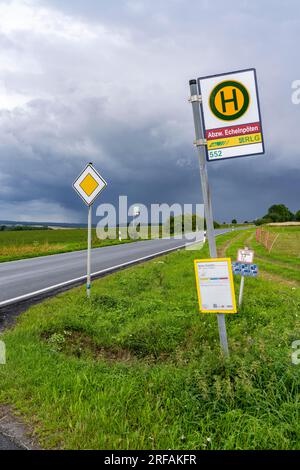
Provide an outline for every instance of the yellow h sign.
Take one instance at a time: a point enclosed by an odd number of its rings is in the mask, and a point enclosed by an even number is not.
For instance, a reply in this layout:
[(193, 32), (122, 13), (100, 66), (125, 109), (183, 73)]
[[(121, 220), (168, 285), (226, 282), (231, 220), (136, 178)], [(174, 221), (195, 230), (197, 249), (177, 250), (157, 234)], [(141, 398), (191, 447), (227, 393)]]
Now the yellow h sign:
[(210, 108), (213, 114), (218, 118), (222, 120), (230, 121), (238, 119), (244, 114), (245, 114), (249, 106), (250, 100), (249, 92), (243, 84), (239, 82), (231, 80), (224, 81), (215, 86), (211, 93), (209, 101)]

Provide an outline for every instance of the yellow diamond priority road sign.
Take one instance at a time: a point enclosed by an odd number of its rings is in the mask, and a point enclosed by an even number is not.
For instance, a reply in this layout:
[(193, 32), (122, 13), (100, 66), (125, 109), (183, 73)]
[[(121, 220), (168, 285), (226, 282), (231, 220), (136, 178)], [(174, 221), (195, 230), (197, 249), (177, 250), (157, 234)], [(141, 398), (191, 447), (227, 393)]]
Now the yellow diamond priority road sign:
[(95, 169), (92, 164), (88, 164), (80, 175), (73, 184), (73, 186), (76, 191), (88, 206), (90, 206), (101, 192), (107, 185), (106, 181), (102, 177)]
[(80, 184), (80, 186), (84, 192), (87, 196), (91, 196), (92, 193), (96, 190), (99, 185), (97, 181), (93, 177), (91, 174), (87, 174), (87, 175), (82, 181)]

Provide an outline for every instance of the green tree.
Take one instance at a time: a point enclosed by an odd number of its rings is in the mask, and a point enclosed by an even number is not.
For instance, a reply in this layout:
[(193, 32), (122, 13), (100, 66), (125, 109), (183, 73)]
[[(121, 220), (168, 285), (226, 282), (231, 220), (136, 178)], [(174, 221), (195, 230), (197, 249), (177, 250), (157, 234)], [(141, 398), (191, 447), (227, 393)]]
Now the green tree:
[(272, 206), (268, 209), (268, 213), (262, 218), (264, 219), (268, 219), (273, 222), (283, 222), (290, 221), (294, 220), (294, 216), (292, 212), (283, 204), (276, 204)]
[[(167, 230), (170, 225), (170, 234), (178, 233), (186, 231), (186, 232), (195, 231), (197, 230), (197, 226), (201, 230), (204, 226), (204, 230), (206, 230), (206, 220), (204, 220), (204, 224), (202, 218), (195, 214), (190, 215), (185, 213), (185, 220), (186, 226), (184, 227), (183, 215), (179, 216), (171, 216), (166, 222), (165, 227)], [(214, 228), (219, 228), (220, 224), (216, 221), (214, 221)]]
[(295, 214), (295, 219), (296, 221), (300, 221), (300, 210), (298, 210)]
[(231, 223), (233, 224), (237, 224), (237, 220), (235, 219), (233, 219)]

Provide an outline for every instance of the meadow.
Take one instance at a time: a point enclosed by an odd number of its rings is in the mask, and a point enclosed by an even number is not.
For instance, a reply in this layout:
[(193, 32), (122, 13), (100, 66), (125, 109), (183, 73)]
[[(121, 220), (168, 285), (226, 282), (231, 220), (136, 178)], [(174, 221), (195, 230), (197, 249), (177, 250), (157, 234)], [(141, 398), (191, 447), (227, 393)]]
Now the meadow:
[[(0, 367), (0, 403), (8, 406), (21, 417), (44, 448), (87, 449), (300, 449), (300, 365), (291, 363), (292, 341), (300, 339), (300, 281), (299, 268), (293, 257), (285, 262), (289, 270), (282, 268), (281, 250), (270, 255), (256, 244), (253, 230), (231, 232), (217, 238), (219, 255), (229, 255), (235, 259), (237, 249), (246, 245), (257, 248), (260, 277), (246, 279), (243, 305), (238, 314), (227, 315), (227, 324), (230, 358), (225, 360), (220, 352), (216, 315), (199, 313), (192, 260), (209, 255), (207, 243), (201, 251), (180, 251), (95, 281), (91, 299), (87, 300), (82, 286), (32, 307), (18, 319), (17, 325), (0, 336), (7, 346), (7, 364)], [(236, 296), (240, 279), (235, 277)]]
[(268, 272), (269, 278), (272, 274), (276, 282), (276, 275), (281, 276), (291, 281), (295, 280), (295, 281), (299, 280), (300, 264), (300, 227), (274, 227), (266, 226), (265, 229), (278, 235), (274, 244), (270, 252), (263, 246), (259, 243), (256, 242), (254, 232), (248, 237), (244, 237), (245, 244), (250, 246), (255, 250), (257, 263)]
[[(40, 230), (6, 231), (0, 231), (0, 262), (11, 261), (21, 259), (80, 250), (86, 249), (87, 245), (87, 229), (57, 229), (55, 230)], [(100, 239), (97, 235), (96, 229), (92, 229), (92, 246), (95, 248), (122, 243), (126, 243), (134, 241), (129, 235), (127, 228), (120, 228), (122, 240), (120, 241), (116, 230), (110, 229), (108, 234), (110, 238)], [(152, 227), (152, 238), (160, 236), (160, 232), (159, 227)], [(150, 230), (147, 226), (141, 228), (143, 236), (147, 236)]]

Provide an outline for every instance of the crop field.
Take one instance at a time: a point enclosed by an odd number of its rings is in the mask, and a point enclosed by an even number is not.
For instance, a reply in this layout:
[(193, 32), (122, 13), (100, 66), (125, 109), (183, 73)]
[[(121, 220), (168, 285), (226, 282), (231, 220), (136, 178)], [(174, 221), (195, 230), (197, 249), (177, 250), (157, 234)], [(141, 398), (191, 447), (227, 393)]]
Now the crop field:
[(272, 250), (273, 255), (281, 256), (282, 255), (287, 258), (297, 259), (300, 265), (300, 225), (298, 226), (277, 227), (267, 226), (266, 229), (271, 232), (278, 234)]
[[(280, 249), (270, 254), (255, 241), (255, 229), (240, 232), (232, 232), (217, 238), (219, 255), (229, 255), (235, 259), (237, 250), (246, 244), (255, 248), (260, 272), (258, 278), (245, 279), (244, 302), (238, 314), (227, 315), (227, 324), (230, 358), (225, 360), (220, 353), (217, 323), (215, 314), (199, 314), (193, 267), (193, 259), (208, 256), (207, 244), (201, 251), (179, 251), (112, 275), (94, 282), (91, 299), (87, 300), (82, 286), (32, 307), (18, 319), (17, 325), (0, 336), (7, 348), (7, 364), (0, 367), (0, 404), (10, 406), (24, 421), (44, 448), (85, 449), (300, 449), (300, 365), (291, 363), (292, 342), (300, 339), (300, 274), (298, 260), (292, 256), (287, 259)], [(236, 276), (235, 285), (237, 296), (240, 280)]]
[[(16, 260), (21, 259), (80, 250), (87, 248), (87, 229), (58, 229), (60, 230), (8, 231), (0, 232), (0, 262)], [(95, 228), (92, 232), (92, 244), (94, 248), (110, 245), (134, 241), (134, 239), (130, 238), (126, 228), (121, 228), (122, 241), (119, 240), (115, 230), (111, 229), (108, 234), (110, 238), (104, 239), (100, 239), (97, 235)], [(152, 237), (159, 237), (159, 226), (152, 228)], [(146, 237), (149, 231), (148, 227), (142, 227), (142, 235)]]
[(269, 274), (283, 276), (287, 279), (299, 281), (300, 265), (300, 227), (271, 227), (267, 226), (265, 229), (278, 235), (270, 253), (264, 246), (256, 242), (254, 233), (249, 237), (244, 238), (246, 245), (250, 246), (255, 250), (257, 263), (263, 268), (267, 269)]

